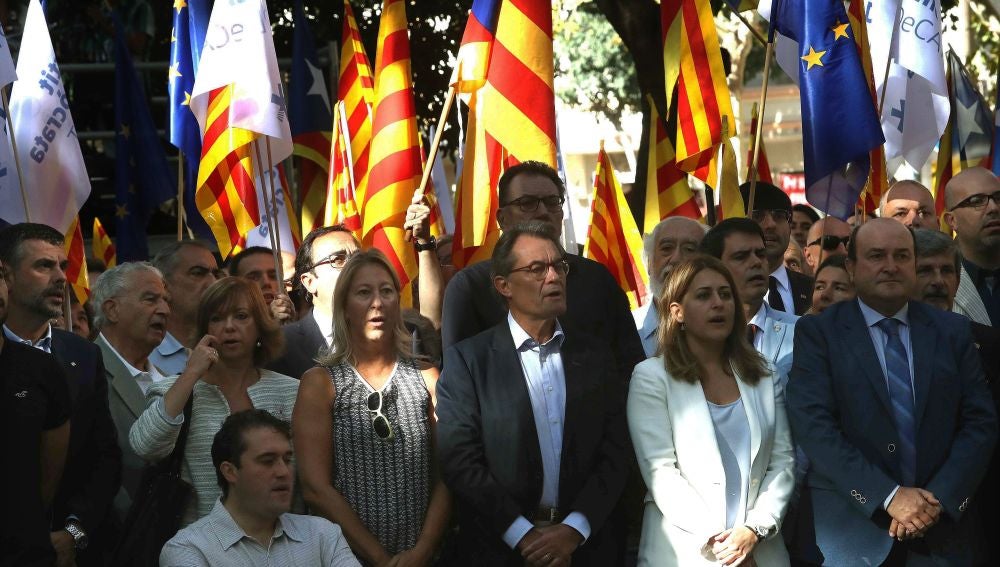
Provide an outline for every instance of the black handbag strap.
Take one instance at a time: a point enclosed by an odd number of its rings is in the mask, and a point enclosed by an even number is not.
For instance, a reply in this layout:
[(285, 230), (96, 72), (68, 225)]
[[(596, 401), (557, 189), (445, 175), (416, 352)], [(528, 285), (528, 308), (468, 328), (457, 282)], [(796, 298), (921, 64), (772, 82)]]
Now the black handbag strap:
[(179, 477), (188, 435), (190, 427), (194, 396), (193, 390), (183, 410), (184, 420), (178, 437), (175, 443), (174, 448), (169, 457), (166, 468), (167, 471)]

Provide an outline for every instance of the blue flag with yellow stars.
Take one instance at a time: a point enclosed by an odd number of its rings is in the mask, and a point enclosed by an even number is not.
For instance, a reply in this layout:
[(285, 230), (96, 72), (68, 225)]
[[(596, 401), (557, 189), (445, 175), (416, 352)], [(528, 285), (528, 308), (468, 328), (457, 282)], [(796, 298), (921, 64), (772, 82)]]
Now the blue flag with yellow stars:
[(148, 259), (147, 226), (150, 215), (162, 203), (176, 196), (175, 176), (169, 168), (164, 149), (147, 105), (147, 99), (134, 69), (128, 49), (125, 44), (121, 22), (115, 13), (115, 87), (116, 153), (115, 188), (116, 245), (119, 263)]
[(204, 43), (211, 10), (211, 0), (173, 0), (173, 26), (171, 38), (170, 65), (168, 72), (168, 96), (170, 141), (184, 157), (184, 207), (187, 225), (198, 237), (213, 240), (213, 233), (202, 217), (195, 203), (195, 194), (198, 170), (201, 157), (201, 134), (198, 123), (190, 108), (190, 101), (201, 52)]
[(868, 177), (870, 164), (869, 151), (885, 142), (843, 3), (839, 0), (775, 0), (772, 6), (772, 22), (777, 32), (798, 42), (800, 51), (799, 72), (806, 192), (809, 203), (830, 215), (846, 220), (854, 212), (855, 205)]

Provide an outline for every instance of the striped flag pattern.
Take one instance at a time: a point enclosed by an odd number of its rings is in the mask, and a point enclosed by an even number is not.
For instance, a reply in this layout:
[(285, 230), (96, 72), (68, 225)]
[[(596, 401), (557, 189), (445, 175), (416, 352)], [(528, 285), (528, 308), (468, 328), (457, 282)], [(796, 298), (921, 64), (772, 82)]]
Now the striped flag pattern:
[[(873, 65), (871, 55), (871, 48), (868, 35), (867, 22), (864, 12), (865, 8), (862, 2), (850, 2), (847, 13), (851, 28), (854, 32), (854, 37), (873, 101), (878, 105), (878, 92), (875, 86)], [(884, 145), (878, 145), (870, 151), (870, 171), (867, 185), (859, 200), (864, 212), (873, 213), (879, 206), (882, 195), (888, 188), (888, 179)]]
[(717, 221), (732, 218), (742, 217), (746, 215), (746, 206), (739, 188), (738, 172), (735, 153), (728, 135), (728, 131), (724, 127), (722, 141), (718, 151), (718, 156), (712, 160), (713, 174), (717, 180), (716, 187), (719, 199)]
[(598, 155), (590, 222), (584, 256), (605, 265), (629, 299), (631, 309), (636, 309), (645, 302), (648, 292), (648, 279), (642, 259), (642, 239), (616, 176), (609, 157), (602, 144)]
[(651, 233), (656, 224), (669, 216), (684, 216), (699, 220), (701, 214), (687, 180), (687, 174), (677, 168), (673, 145), (668, 134), (668, 129), (663, 122), (655, 105), (650, 98), (649, 156), (648, 157), (646, 195), (644, 219), (644, 233)]
[(665, 85), (668, 98), (677, 89), (677, 125), (675, 147), (678, 167), (714, 187), (717, 167), (709, 167), (717, 146), (722, 143), (722, 119), (727, 118), (732, 133), (736, 123), (733, 113), (710, 0), (662, 0), (661, 5), (661, 21), (664, 37)]
[[(747, 181), (750, 181), (751, 172), (757, 132), (761, 122), (758, 110), (758, 104), (754, 103), (751, 114), (749, 137), (749, 144), (746, 165), (747, 170), (746, 177)], [(774, 184), (771, 173), (763, 137), (761, 137), (757, 165), (756, 180)]]
[(328, 182), (328, 195), (325, 199), (323, 217), (324, 226), (342, 224), (353, 233), (360, 242), (361, 234), (361, 219), (357, 206), (350, 162), (349, 146), (350, 140), (343, 112), (344, 102), (340, 100), (334, 109), (334, 136), (331, 151), (331, 160), (330, 178)]
[(92, 250), (95, 258), (102, 261), (108, 269), (117, 265), (117, 256), (115, 247), (99, 219), (95, 217), (93, 222), (92, 235)]
[(65, 272), (67, 282), (81, 304), (86, 302), (89, 297), (90, 289), (86, 264), (85, 245), (78, 215), (73, 220), (65, 236), (64, 245), (68, 263)]
[(345, 136), (345, 150), (349, 159), (348, 170), (351, 176), (349, 180), (357, 203), (362, 203), (368, 180), (372, 133), (372, 121), (375, 96), (374, 91), (374, 80), (370, 61), (364, 49), (359, 30), (349, 0), (344, 0), (344, 17), (337, 100), (341, 103), (341, 116), (338, 122), (344, 127), (340, 135)]
[(362, 241), (366, 246), (377, 248), (384, 253), (396, 270), (402, 285), (402, 304), (408, 306), (412, 300), (411, 286), (417, 270), (416, 257), (412, 245), (405, 240), (402, 226), (406, 211), (420, 182), (422, 164), (410, 64), (410, 49), (404, 0), (386, 0), (383, 4), (379, 28), (375, 70), (375, 95), (368, 185), (362, 193)]

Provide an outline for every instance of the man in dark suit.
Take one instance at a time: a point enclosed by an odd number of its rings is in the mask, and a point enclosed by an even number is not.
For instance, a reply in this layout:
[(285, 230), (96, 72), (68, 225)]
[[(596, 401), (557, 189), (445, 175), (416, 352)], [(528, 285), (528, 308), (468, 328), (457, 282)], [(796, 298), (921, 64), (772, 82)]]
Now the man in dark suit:
[(971, 564), (970, 530), (964, 515), (987, 468), (997, 434), (997, 421), (966, 319), (908, 299), (915, 282), (914, 239), (911, 230), (892, 219), (874, 219), (854, 230), (849, 245), (847, 266), (857, 287), (857, 300), (835, 304), (818, 316), (801, 318), (796, 329), (793, 366), (787, 391), (789, 418), (795, 438), (811, 464), (800, 503), (796, 538), (790, 549), (792, 557), (807, 564), (874, 565)]
[[(771, 308), (794, 315), (803, 315), (810, 307), (813, 288), (813, 279), (801, 273), (789, 270), (785, 267), (784, 256), (791, 238), (791, 228), (792, 206), (789, 196), (778, 187), (766, 182), (756, 182), (753, 210), (749, 216), (760, 226), (763, 232), (769, 279), (768, 292), (764, 299)], [(745, 207), (749, 207), (749, 183), (744, 183), (740, 188)]]
[(444, 479), (455, 497), (460, 529), (456, 543), (458, 557), (486, 566), (562, 565), (603, 566), (619, 564), (624, 536), (619, 522), (607, 521), (621, 497), (631, 459), (624, 414), (624, 388), (607, 345), (561, 323), (567, 302), (566, 274), (573, 271), (555, 235), (544, 222), (509, 228), (498, 241), (492, 257), (493, 285), (510, 309), (501, 323), (448, 349), (438, 388), (438, 443)]
[[(646, 358), (624, 293), (604, 266), (589, 259), (571, 253), (566, 257), (571, 267), (567, 280), (567, 312), (561, 319), (564, 325), (586, 332), (610, 346), (623, 379), (627, 380), (634, 366)], [(499, 181), (497, 221), (503, 232), (525, 221), (539, 221), (550, 225), (557, 236), (561, 234), (565, 188), (557, 172), (545, 164), (529, 161), (508, 168)], [(442, 325), (442, 342), (445, 349), (463, 339), (470, 337), (503, 321), (507, 313), (507, 307), (497, 295), (491, 292), (491, 261), (484, 261), (465, 268), (453, 276), (445, 290)]]
[(112, 503), (120, 485), (121, 471), (121, 455), (113, 422), (109, 411), (107, 385), (100, 351), (95, 345), (70, 332), (53, 328), (48, 321), (62, 313), (64, 299), (66, 255), (63, 246), (63, 235), (53, 228), (38, 224), (24, 223), (9, 227), (0, 233), (0, 261), (10, 267), (10, 307), (3, 331), (7, 340), (27, 344), (55, 356), (65, 372), (72, 405), (69, 451), (63, 475), (53, 503), (51, 542), (56, 551), (59, 565), (105, 565), (105, 555), (113, 544), (115, 529), (110, 512)]

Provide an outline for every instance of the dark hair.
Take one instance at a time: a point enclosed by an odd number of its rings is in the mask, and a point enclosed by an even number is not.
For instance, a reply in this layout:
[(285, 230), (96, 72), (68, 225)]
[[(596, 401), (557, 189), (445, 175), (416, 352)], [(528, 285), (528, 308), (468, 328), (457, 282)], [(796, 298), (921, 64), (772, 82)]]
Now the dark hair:
[(88, 273), (89, 272), (100, 272), (102, 273), (108, 269), (108, 268), (104, 261), (100, 259), (94, 258), (87, 258), (86, 263)]
[[(864, 223), (856, 226), (852, 229), (849, 241), (847, 247), (847, 258), (853, 262), (857, 262), (857, 240), (859, 232), (864, 227), (869, 225), (869, 223)], [(913, 240), (914, 250), (916, 254), (916, 238), (914, 234), (914, 230), (910, 227), (904, 225), (893, 219), (885, 219), (897, 223), (908, 231)], [(873, 221), (878, 221), (883, 219), (870, 219)]]
[(227, 267), (230, 276), (239, 276), (239, 264), (247, 257), (258, 254), (265, 254), (269, 256), (273, 256), (273, 250), (260, 246), (252, 246), (242, 250), (237, 254), (231, 258)]
[(279, 433), (291, 442), (291, 433), (289, 424), (277, 418), (267, 411), (260, 409), (250, 409), (231, 414), (226, 418), (221, 427), (214, 437), (211, 448), (212, 461), (215, 468), (218, 484), (223, 492), (223, 499), (228, 496), (228, 484), (220, 469), (223, 462), (228, 462), (239, 468), (242, 455), (247, 449), (245, 433), (254, 429), (263, 428), (269, 428)]
[(508, 276), (514, 268), (514, 247), (519, 237), (524, 236), (529, 236), (550, 241), (555, 245), (560, 256), (566, 256), (566, 252), (559, 241), (552, 226), (547, 223), (539, 221), (531, 221), (529, 222), (519, 223), (509, 230), (503, 232), (495, 245), (492, 255), (491, 278), (498, 276)]
[(925, 257), (946, 254), (951, 254), (954, 258), (956, 273), (961, 273), (961, 257), (957, 245), (953, 239), (944, 233), (931, 229), (924, 229), (923, 228), (913, 230), (915, 245), (915, 254), (918, 260)]
[(158, 251), (151, 261), (152, 265), (161, 271), (164, 278), (169, 278), (172, 274), (178, 263), (178, 255), (179, 251), (186, 247), (196, 247), (212, 253), (211, 247), (207, 244), (199, 240), (182, 240), (170, 243)]
[(24, 242), (31, 240), (40, 240), (47, 243), (60, 246), (64, 245), (65, 237), (57, 230), (47, 225), (35, 223), (21, 223), (12, 225), (0, 230), (0, 261), (7, 265), (13, 271), (22, 259), (22, 246)]
[(792, 206), (792, 212), (798, 212), (802, 213), (806, 215), (810, 218), (813, 223), (818, 222), (820, 218), (818, 214), (815, 209), (810, 206), (805, 204), (800, 203)]
[(814, 279), (818, 277), (821, 272), (826, 268), (830, 267), (834, 268), (838, 268), (847, 272), (846, 263), (847, 257), (839, 254), (837, 255), (827, 256), (819, 266), (815, 272)]
[(498, 182), (498, 202), (501, 207), (508, 203), (509, 190), (512, 180), (519, 175), (537, 175), (545, 177), (552, 181), (556, 186), (560, 195), (565, 195), (566, 189), (564, 184), (558, 172), (550, 166), (544, 163), (537, 161), (529, 160), (517, 164), (504, 171)]
[[(293, 289), (302, 289), (301, 276), (306, 273), (311, 271), (313, 267), (313, 260), (312, 258), (314, 241), (321, 237), (336, 232), (343, 232), (349, 234), (353, 239), (354, 236), (350, 229), (342, 224), (338, 224), (329, 226), (319, 227), (314, 229), (305, 236), (296, 254), (294, 266), (295, 271), (292, 277)], [(311, 301), (311, 294), (305, 293), (307, 300)]]
[(204, 293), (199, 304), (197, 316), (197, 337), (202, 337), (207, 334), (211, 317), (218, 313), (227, 313), (234, 308), (238, 299), (245, 298), (248, 302), (248, 309), (256, 324), (260, 346), (253, 351), (253, 362), (256, 367), (261, 367), (280, 356), (284, 349), (284, 337), (279, 324), (272, 316), (269, 308), (258, 285), (243, 278), (225, 277), (210, 285)]
[(700, 245), (701, 252), (721, 260), (725, 247), (725, 241), (731, 234), (745, 234), (753, 236), (759, 236), (763, 241), (764, 237), (763, 231), (757, 223), (750, 219), (743, 217), (737, 217), (723, 220), (708, 231), (705, 235)]
[(764, 359), (745, 338), (746, 321), (742, 302), (736, 292), (737, 287), (731, 273), (720, 260), (702, 253), (683, 262), (671, 270), (657, 303), (659, 315), (657, 354), (663, 356), (665, 368), (673, 378), (690, 383), (697, 383), (704, 369), (691, 351), (687, 334), (673, 316), (669, 307), (673, 303), (681, 303), (688, 292), (695, 277), (704, 270), (712, 270), (723, 276), (733, 292), (734, 309), (733, 328), (726, 339), (723, 352), (724, 360), (731, 362), (742, 380), (749, 384), (755, 384), (768, 373)]

